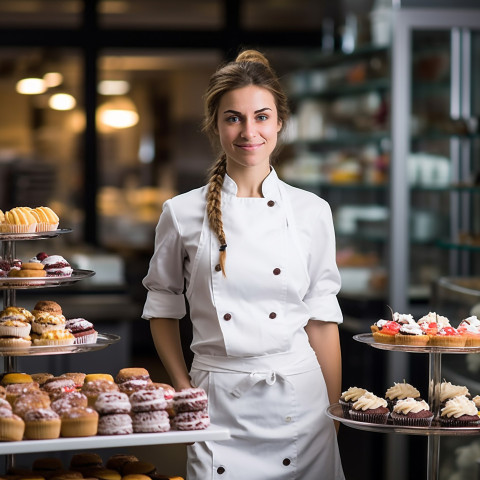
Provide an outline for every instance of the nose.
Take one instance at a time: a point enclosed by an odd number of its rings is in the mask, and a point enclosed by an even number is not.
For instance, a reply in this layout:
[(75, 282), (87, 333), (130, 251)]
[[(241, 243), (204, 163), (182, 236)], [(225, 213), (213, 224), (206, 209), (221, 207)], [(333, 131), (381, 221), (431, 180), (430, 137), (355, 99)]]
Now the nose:
[(251, 139), (255, 137), (256, 136), (255, 125), (253, 120), (249, 119), (245, 119), (241, 133), (242, 138), (247, 139)]

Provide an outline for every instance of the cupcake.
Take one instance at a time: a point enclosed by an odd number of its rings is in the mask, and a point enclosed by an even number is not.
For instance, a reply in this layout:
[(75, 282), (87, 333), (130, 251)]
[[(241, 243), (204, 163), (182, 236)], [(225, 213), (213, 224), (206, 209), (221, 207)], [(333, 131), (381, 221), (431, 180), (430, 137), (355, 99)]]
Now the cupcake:
[(465, 347), (471, 347), (480, 346), (480, 320), (475, 316), (471, 316), (461, 321), (457, 329), (460, 335), (464, 336), (466, 338)]
[(471, 396), (467, 387), (459, 385), (454, 385), (450, 382), (443, 381), (440, 385), (440, 391), (439, 398), (441, 407), (445, 406), (446, 402), (451, 399), (455, 398), (459, 396), (465, 396), (470, 399)]
[(475, 404), (478, 410), (480, 410), (480, 395), (476, 395), (476, 396), (472, 398), (472, 400)]
[(460, 334), (456, 328), (450, 326), (446, 326), (439, 329), (435, 335), (430, 335), (429, 345), (433, 346), (450, 347), (461, 347), (465, 346), (466, 341), (466, 337)]
[(24, 437), (27, 439), (37, 440), (44, 439), (54, 439), (60, 437), (61, 421), (59, 415), (50, 408), (42, 408), (30, 410), (24, 415), (25, 429)]
[(14, 402), (20, 395), (34, 391), (39, 390), (39, 386), (35, 381), (30, 383), (24, 383), (12, 384), (6, 385), (6, 400), (13, 406)]
[(357, 401), (353, 403), (352, 407), (349, 413), (351, 419), (357, 421), (380, 424), (386, 424), (389, 416), (389, 411), (387, 407), (387, 401), (367, 391), (365, 394), (360, 397)]
[(14, 400), (12, 408), (14, 413), (23, 418), (25, 418), (26, 413), (31, 410), (47, 408), (51, 407), (50, 406), (50, 398), (48, 394), (40, 390), (36, 390), (26, 393), (20, 395)]
[(66, 321), (64, 316), (50, 313), (45, 311), (33, 310), (34, 319), (32, 322), (32, 332), (38, 334), (42, 334), (45, 332), (56, 330), (65, 330)]
[(98, 424), (98, 414), (94, 409), (87, 407), (79, 407), (68, 410), (64, 410), (61, 415), (61, 437), (80, 437), (93, 436), (97, 434)]
[(430, 410), (428, 404), (423, 400), (417, 400), (408, 396), (408, 398), (397, 401), (393, 408), (391, 415), (392, 420), (395, 425), (418, 426), (427, 427), (431, 425), (434, 414)]
[(36, 231), (37, 221), (35, 217), (31, 212), (32, 209), (28, 207), (16, 207), (6, 212), (5, 213), (5, 217), (2, 228), (4, 232), (15, 233), (32, 233)]
[(47, 331), (41, 334), (32, 334), (32, 342), (34, 346), (64, 346), (73, 345), (75, 339), (73, 335), (67, 330), (50, 330), (52, 331)]
[(397, 401), (408, 398), (412, 398), (416, 400), (420, 400), (420, 392), (414, 387), (410, 384), (405, 382), (401, 383), (396, 383), (386, 391), (385, 395), (385, 399), (387, 400), (389, 408), (392, 409)]
[(442, 427), (451, 427), (455, 428), (460, 427), (476, 427), (480, 424), (480, 420), (478, 414), (478, 410), (474, 402), (470, 400), (464, 395), (460, 395), (447, 401), (445, 406), (441, 410), (439, 420)]
[(358, 400), (361, 396), (367, 392), (367, 389), (355, 387), (351, 387), (344, 392), (343, 391), (339, 400), (339, 404), (341, 405), (344, 418), (350, 418), (349, 414), (349, 410), (350, 410), (354, 402)]
[(32, 313), (23, 307), (11, 306), (6, 308), (0, 312), (0, 321), (2, 322), (6, 320), (16, 320), (21, 321), (25, 323), (31, 323), (33, 319)]
[(416, 323), (424, 330), (427, 335), (436, 335), (438, 331), (442, 328), (450, 325), (449, 319), (447, 317), (439, 315), (434, 312), (429, 312), (428, 314), (420, 318)]
[(18, 441), (22, 440), (25, 428), (25, 424), (23, 420), (9, 409), (7, 408), (0, 408), (0, 441)]
[(57, 230), (59, 222), (59, 218), (55, 212), (51, 208), (47, 207), (40, 206), (35, 208), (31, 212), (37, 221), (36, 232), (52, 231)]
[(429, 336), (423, 331), (419, 325), (414, 322), (401, 325), (398, 333), (395, 337), (395, 343), (398, 345), (404, 345), (425, 346), (429, 341)]
[(86, 396), (81, 392), (73, 391), (74, 392), (63, 393), (55, 397), (51, 404), (51, 408), (60, 415), (61, 415), (64, 410), (69, 410), (75, 408), (88, 406), (88, 400)]
[(30, 324), (19, 320), (15, 320), (11, 319), (13, 320), (8, 320), (0, 321), (0, 337), (18, 337), (23, 338), (29, 336), (31, 328)]
[(60, 316), (63, 315), (62, 307), (58, 303), (54, 301), (48, 300), (41, 300), (36, 303), (33, 310), (32, 314), (34, 315), (39, 312), (46, 312), (51, 314)]
[(59, 255), (49, 255), (40, 262), (44, 265), (47, 277), (69, 277), (73, 274), (73, 269), (67, 260), (63, 257)]
[(75, 338), (74, 344), (85, 344), (96, 343), (98, 334), (94, 328), (92, 323), (83, 318), (75, 318), (73, 319), (68, 319), (66, 322), (65, 328), (70, 331)]
[(401, 325), (394, 321), (387, 321), (382, 327), (379, 331), (372, 333), (373, 337), (376, 342), (380, 343), (395, 344), (395, 337), (398, 333), (400, 329)]

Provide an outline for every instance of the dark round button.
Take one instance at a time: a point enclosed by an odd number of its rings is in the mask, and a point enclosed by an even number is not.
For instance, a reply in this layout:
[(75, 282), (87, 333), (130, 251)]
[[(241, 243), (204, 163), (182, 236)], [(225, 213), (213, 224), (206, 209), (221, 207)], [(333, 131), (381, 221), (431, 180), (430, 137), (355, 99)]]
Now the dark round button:
[(223, 318), (225, 318), (223, 319), (227, 321), (231, 320), (232, 316), (230, 315), (232, 314), (226, 313)]
[(289, 458), (285, 458), (282, 463), (283, 463), (284, 466), (286, 466), (290, 465), (291, 461)]
[(271, 312), (269, 315), (270, 320), (271, 319), (275, 319), (277, 315), (275, 312)]
[(279, 275), (281, 273), (281, 269), (280, 268), (276, 268), (273, 270), (273, 274), (275, 275)]
[(221, 267), (220, 264), (218, 264), (215, 266), (215, 270), (216, 272), (220, 272), (221, 271)]
[(217, 469), (217, 473), (221, 475), (221, 474), (225, 473), (225, 468), (221, 466), (222, 467), (218, 467)]
[(276, 203), (272, 200), (271, 200), (267, 202), (267, 204), (269, 207), (273, 207), (275, 204)]

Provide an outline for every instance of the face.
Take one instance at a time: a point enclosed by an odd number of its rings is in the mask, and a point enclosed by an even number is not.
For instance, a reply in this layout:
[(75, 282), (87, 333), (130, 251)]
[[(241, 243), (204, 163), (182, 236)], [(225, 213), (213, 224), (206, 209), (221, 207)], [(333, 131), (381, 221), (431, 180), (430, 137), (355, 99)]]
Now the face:
[(220, 101), (217, 122), (217, 126), (220, 142), (227, 156), (227, 167), (264, 167), (269, 168), (269, 162), (270, 156), (277, 143), (278, 132), (281, 128), (281, 123), (278, 119), (276, 106), (273, 95), (266, 89), (261, 87), (252, 85), (232, 90), (224, 94)]

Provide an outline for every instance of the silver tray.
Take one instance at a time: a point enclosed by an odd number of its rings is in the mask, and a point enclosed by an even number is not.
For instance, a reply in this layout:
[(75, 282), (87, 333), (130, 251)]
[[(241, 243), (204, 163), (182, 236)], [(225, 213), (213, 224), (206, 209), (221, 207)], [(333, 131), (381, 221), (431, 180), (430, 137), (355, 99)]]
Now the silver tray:
[(80, 353), (100, 350), (119, 341), (120, 340), (120, 336), (112, 334), (106, 334), (98, 333), (97, 342), (95, 343), (73, 345), (57, 346), (32, 346), (25, 348), (0, 348), (0, 357), (19, 356), (34, 356), (60, 354)]
[(468, 347), (460, 347), (426, 346), (387, 344), (380, 343), (375, 341), (371, 333), (365, 333), (363, 334), (358, 334), (353, 336), (354, 340), (367, 344), (375, 348), (383, 350), (408, 352), (413, 353), (449, 353), (453, 354), (480, 353), (480, 346)]
[(69, 285), (73, 284), (79, 281), (95, 275), (94, 271), (89, 270), (73, 269), (72, 275), (68, 277), (0, 277), (0, 290), (7, 289), (20, 289), (39, 288)]
[(326, 415), (332, 419), (340, 422), (349, 427), (361, 430), (379, 433), (390, 433), (428, 436), (432, 435), (443, 436), (467, 436), (480, 435), (480, 427), (459, 427), (457, 428), (437, 426), (433, 425), (429, 427), (418, 427), (394, 425), (389, 418), (388, 424), (377, 424), (357, 421), (350, 419), (344, 418), (342, 408), (340, 404), (336, 403), (326, 408)]
[(42, 232), (24, 233), (0, 233), (0, 241), (8, 241), (31, 240), (37, 240), (57, 237), (59, 235), (72, 232), (72, 229), (63, 228), (51, 231)]

